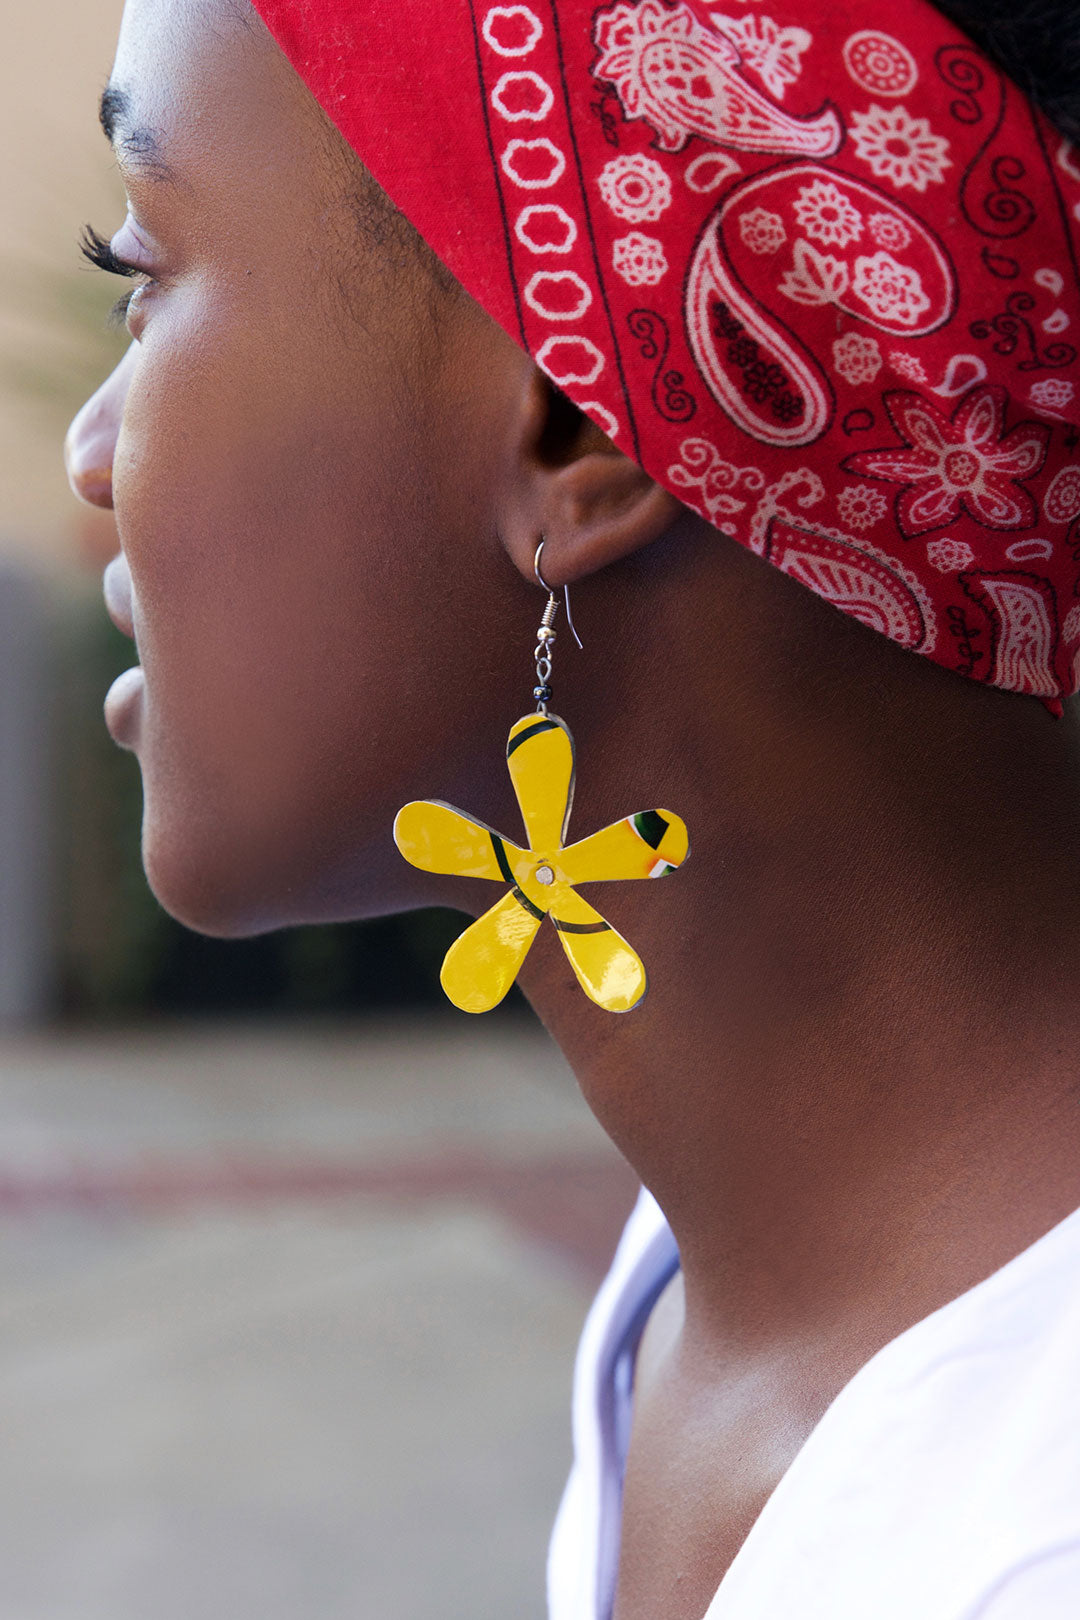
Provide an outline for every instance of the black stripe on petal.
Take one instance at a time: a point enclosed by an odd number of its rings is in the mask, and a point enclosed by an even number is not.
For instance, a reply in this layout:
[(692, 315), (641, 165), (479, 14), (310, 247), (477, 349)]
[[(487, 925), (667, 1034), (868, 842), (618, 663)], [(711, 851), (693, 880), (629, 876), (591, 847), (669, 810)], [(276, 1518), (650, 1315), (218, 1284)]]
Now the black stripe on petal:
[(514, 751), (528, 740), (542, 732), (552, 729), (557, 729), (556, 721), (543, 718), (519, 733), (508, 743), (507, 752), (508, 759)]
[(545, 914), (543, 910), (537, 907), (516, 885), (511, 891), (514, 897), (523, 908), (529, 912), (538, 920), (542, 920)]
[(490, 835), (496, 859), (501, 873), (505, 880), (514, 884), (514, 875), (507, 857), (503, 841), (500, 836), (491, 831)]

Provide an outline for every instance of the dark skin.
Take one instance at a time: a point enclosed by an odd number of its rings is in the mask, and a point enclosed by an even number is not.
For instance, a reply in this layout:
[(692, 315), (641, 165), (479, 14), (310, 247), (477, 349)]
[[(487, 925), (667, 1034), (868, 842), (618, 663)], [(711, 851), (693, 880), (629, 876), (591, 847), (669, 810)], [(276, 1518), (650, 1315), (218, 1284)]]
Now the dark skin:
[(530, 707), (531, 647), (544, 598), (531, 574), (539, 534), (549, 579), (571, 582), (585, 652), (558, 641), (555, 703), (578, 743), (577, 836), (649, 804), (671, 804), (691, 826), (693, 859), (671, 883), (605, 887), (600, 904), (647, 962), (651, 993), (630, 1016), (606, 1015), (581, 996), (551, 930), (542, 930), (521, 977), (526, 993), (574, 1067), (589, 1105), (662, 1204), (682, 1249), (683, 1277), (654, 1314), (639, 1365), (616, 1620), (699, 1620), (755, 1517), (823, 1411), (864, 1361), (892, 1337), (998, 1268), (1080, 1203), (1079, 1009), (1074, 987), (1080, 944), (1080, 735), (1074, 710), (1055, 722), (1039, 704), (950, 676), (838, 613), (680, 507), (588, 423), (561, 409), (534, 363), (459, 289), (452, 288), (376, 199), (356, 164), (251, 13), (223, 0), (129, 0), (112, 83), (124, 94), (114, 136), (133, 211), (113, 247), (154, 277), (132, 301), (132, 352), (72, 425), (67, 457), (76, 492), (115, 511), (124, 554), (111, 579), (122, 620), (128, 580), (141, 668), (109, 701), (113, 734), (137, 753), (145, 784), (144, 862), (158, 898), (188, 924), (221, 935), (436, 903), (486, 910), (490, 886), (421, 874), (398, 858), (390, 833), (396, 807), (413, 797), (444, 797), (514, 837), (517, 823), (501, 750), (507, 726)]

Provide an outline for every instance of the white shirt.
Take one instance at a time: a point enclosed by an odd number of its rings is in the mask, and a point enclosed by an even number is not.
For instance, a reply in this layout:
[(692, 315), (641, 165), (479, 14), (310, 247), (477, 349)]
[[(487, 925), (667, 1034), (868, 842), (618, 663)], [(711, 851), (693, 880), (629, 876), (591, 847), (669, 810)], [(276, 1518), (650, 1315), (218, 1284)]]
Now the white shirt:
[[(1080, 1620), (1080, 1209), (997, 1272), (884, 1346), (841, 1390), (778, 1485), (727, 1572), (703, 1620)], [(634, 1358), (649, 1311), (679, 1265), (674, 1240), (655, 1201), (643, 1192), (586, 1324), (576, 1362), (573, 1410), (575, 1460), (553, 1533), (548, 1566), (549, 1620), (610, 1620), (616, 1578), (622, 1481), (630, 1430)]]

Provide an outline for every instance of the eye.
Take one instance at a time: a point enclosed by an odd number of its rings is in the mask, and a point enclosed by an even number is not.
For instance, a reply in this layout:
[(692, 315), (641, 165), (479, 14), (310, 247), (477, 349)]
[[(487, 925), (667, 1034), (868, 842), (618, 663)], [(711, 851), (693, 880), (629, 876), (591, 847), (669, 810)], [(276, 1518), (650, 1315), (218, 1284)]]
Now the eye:
[(112, 247), (112, 243), (101, 235), (89, 224), (83, 228), (79, 241), (80, 252), (95, 267), (108, 273), (124, 276), (133, 277), (141, 273), (137, 267), (119, 258)]
[(126, 292), (111, 306), (106, 317), (106, 326), (111, 330), (118, 330), (126, 324), (129, 310), (133, 298), (140, 289), (139, 287), (132, 287)]
[(113, 305), (107, 317), (106, 324), (111, 328), (118, 328), (126, 322), (132, 301), (143, 289), (152, 284), (153, 278), (137, 266), (118, 256), (110, 240), (104, 237), (88, 224), (80, 236), (79, 245), (81, 253), (94, 267), (111, 274), (137, 279), (138, 284), (130, 289)]

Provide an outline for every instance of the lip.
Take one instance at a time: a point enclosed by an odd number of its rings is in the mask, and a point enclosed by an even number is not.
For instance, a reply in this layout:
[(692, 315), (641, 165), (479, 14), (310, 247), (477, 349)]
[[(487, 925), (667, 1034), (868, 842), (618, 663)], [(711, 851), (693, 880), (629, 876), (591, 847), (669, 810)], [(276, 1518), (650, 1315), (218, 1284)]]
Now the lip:
[[(138, 741), (145, 680), (143, 669), (137, 665), (122, 673), (112, 684), (105, 698), (104, 713), (106, 726), (114, 741), (121, 747), (134, 750)], [(124, 634), (134, 640), (132, 580), (125, 557), (120, 553), (106, 566), (103, 579), (103, 591), (106, 610), (114, 625)]]
[(134, 751), (137, 746), (145, 685), (145, 677), (142, 668), (137, 665), (121, 673), (111, 685), (105, 699), (104, 712), (106, 726), (114, 742), (124, 748)]
[(106, 567), (103, 578), (103, 591), (106, 610), (114, 625), (123, 633), (134, 641), (132, 581), (125, 556), (120, 552)]

